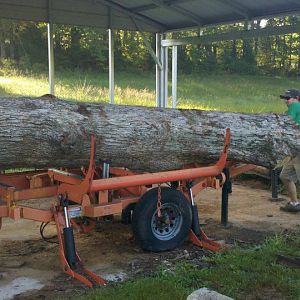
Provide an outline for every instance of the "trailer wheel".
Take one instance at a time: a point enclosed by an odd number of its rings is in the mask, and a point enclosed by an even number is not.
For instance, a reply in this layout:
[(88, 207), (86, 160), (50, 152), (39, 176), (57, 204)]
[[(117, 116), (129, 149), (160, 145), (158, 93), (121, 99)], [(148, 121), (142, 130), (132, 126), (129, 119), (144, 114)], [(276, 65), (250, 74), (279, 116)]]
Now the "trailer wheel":
[(161, 187), (161, 217), (159, 218), (157, 214), (157, 201), (158, 189), (154, 188), (144, 194), (136, 205), (133, 213), (132, 222), (133, 233), (136, 239), (140, 244), (143, 249), (156, 252), (170, 250), (175, 248), (182, 244), (186, 238), (191, 227), (192, 217), (190, 203), (186, 199), (182, 192), (166, 187)]

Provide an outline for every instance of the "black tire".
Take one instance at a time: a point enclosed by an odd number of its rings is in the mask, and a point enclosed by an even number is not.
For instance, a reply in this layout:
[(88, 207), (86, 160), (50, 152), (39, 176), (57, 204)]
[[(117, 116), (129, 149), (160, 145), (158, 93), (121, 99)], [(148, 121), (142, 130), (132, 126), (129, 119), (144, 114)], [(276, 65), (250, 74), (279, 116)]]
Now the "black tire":
[(144, 194), (136, 205), (132, 217), (132, 223), (133, 233), (136, 239), (140, 244), (143, 249), (156, 252), (171, 250), (181, 245), (185, 240), (191, 227), (192, 219), (192, 215), (190, 203), (180, 191), (165, 187), (161, 187), (161, 207), (162, 219), (157, 219), (157, 202), (158, 188), (154, 188)]

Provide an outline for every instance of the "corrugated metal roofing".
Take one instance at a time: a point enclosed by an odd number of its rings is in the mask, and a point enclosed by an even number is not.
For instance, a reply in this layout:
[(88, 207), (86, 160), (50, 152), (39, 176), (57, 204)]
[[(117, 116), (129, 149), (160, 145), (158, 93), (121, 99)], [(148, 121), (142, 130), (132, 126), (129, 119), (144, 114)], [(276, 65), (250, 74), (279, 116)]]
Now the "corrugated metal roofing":
[(103, 27), (104, 28), (131, 30), (137, 30), (136, 23), (142, 31), (157, 32), (172, 31), (186, 28), (225, 23), (231, 23), (240, 21), (284, 15), (300, 13), (300, 0), (190, 0), (116, 0), (112, 1), (106, 0), (0, 0), (0, 17), (23, 20), (47, 22), (51, 20), (53, 23)]

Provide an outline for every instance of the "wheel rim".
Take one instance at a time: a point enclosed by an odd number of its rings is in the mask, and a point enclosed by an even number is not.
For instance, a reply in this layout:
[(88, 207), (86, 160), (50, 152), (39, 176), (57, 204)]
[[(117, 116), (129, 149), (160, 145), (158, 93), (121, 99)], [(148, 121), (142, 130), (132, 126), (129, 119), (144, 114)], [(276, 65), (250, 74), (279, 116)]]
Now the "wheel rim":
[(160, 240), (166, 241), (171, 239), (176, 236), (179, 232), (182, 226), (183, 218), (179, 206), (173, 203), (164, 203), (161, 207), (161, 217), (159, 218), (156, 210), (152, 217), (151, 222), (151, 226), (152, 232), (155, 237)]

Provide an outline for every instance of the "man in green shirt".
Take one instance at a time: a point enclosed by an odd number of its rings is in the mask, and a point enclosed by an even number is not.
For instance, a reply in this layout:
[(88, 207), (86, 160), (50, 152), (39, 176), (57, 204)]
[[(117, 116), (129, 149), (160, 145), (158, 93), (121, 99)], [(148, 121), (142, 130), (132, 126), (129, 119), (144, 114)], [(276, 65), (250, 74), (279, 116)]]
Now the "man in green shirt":
[[(287, 190), (290, 198), (290, 202), (289, 202), (283, 207), (281, 207), (281, 210), (289, 212), (300, 212), (300, 202), (297, 196), (297, 190), (296, 185), (297, 181), (300, 181), (300, 148), (297, 155), (293, 158), (286, 164), (284, 165), (280, 175), (280, 178)], [(295, 122), (294, 128), (295, 127), (300, 129), (300, 91), (296, 89), (289, 89), (282, 95), (280, 95), (280, 98), (285, 100), (288, 107), (288, 114)]]

